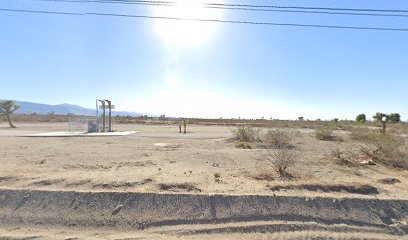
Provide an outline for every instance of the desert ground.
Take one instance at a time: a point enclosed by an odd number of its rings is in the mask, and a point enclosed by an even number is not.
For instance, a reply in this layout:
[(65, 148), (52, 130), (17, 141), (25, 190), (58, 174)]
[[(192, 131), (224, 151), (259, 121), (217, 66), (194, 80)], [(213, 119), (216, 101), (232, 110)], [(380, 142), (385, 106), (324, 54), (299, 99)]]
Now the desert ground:
[[(198, 239), (274, 239), (403, 239), (408, 237), (408, 170), (360, 157), (353, 163), (340, 164), (333, 156), (333, 148), (352, 149), (360, 143), (346, 130), (335, 130), (333, 134), (337, 140), (325, 141), (316, 139), (314, 129), (304, 128), (278, 128), (289, 137), (297, 154), (296, 162), (288, 168), (289, 178), (282, 178), (275, 169), (267, 149), (259, 142), (248, 143), (249, 147), (243, 149), (232, 139), (234, 126), (188, 124), (186, 134), (179, 133), (178, 124), (114, 124), (116, 131), (136, 131), (127, 136), (61, 137), (33, 137), (28, 135), (47, 132), (63, 132), (68, 130), (67, 123), (16, 123), (17, 129), (11, 129), (4, 123), (0, 123), (0, 209), (0, 239)], [(156, 204), (153, 212), (152, 206), (132, 205), (133, 198)], [(71, 198), (84, 199), (73, 211)], [(262, 127), (257, 130), (261, 137), (272, 129)], [(394, 133), (406, 142), (405, 134)], [(101, 214), (94, 218), (85, 217), (96, 213)], [(132, 224), (133, 218), (141, 219), (137, 224)], [(98, 194), (103, 194), (104, 198), (98, 201)], [(207, 206), (211, 211), (206, 216)]]

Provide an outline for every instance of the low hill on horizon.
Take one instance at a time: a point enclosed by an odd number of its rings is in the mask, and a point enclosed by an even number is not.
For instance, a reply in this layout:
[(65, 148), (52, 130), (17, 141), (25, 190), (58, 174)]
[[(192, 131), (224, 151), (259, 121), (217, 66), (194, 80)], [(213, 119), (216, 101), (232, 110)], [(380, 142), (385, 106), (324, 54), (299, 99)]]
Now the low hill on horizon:
[[(64, 115), (71, 114), (80, 115), (93, 116), (97, 113), (95, 109), (87, 108), (80, 106), (66, 103), (54, 105), (48, 104), (37, 103), (25, 101), (12, 100), (21, 107), (14, 114), (30, 114), (37, 113), (35, 114), (46, 115), (52, 113), (58, 115)], [(113, 116), (119, 115), (120, 116), (130, 116), (135, 117), (143, 115), (151, 115), (149, 114), (144, 114), (135, 112), (119, 111), (112, 111)]]

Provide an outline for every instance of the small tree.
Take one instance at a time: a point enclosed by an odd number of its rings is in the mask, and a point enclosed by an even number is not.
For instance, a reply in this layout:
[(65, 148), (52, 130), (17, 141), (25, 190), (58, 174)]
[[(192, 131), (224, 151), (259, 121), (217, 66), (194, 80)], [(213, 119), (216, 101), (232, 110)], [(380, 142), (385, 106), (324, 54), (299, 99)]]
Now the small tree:
[(384, 135), (386, 132), (386, 123), (388, 122), (389, 118), (386, 114), (378, 112), (372, 117), (378, 122), (381, 122), (382, 124), (382, 131)]
[(401, 115), (397, 113), (392, 113), (388, 115), (388, 119), (390, 123), (397, 123), (401, 122)]
[(302, 117), (298, 117), (298, 121), (303, 121), (304, 119), (304, 117), (300, 116)]
[(366, 115), (364, 114), (360, 114), (356, 117), (356, 121), (359, 123), (365, 123), (366, 121)]
[(0, 116), (1, 116), (5, 115), (7, 118), (9, 124), (11, 128), (15, 128), (15, 127), (12, 123), (10, 117), (11, 113), (12, 114), (21, 107), (17, 105), (13, 102), (15, 101), (0, 101)]
[(378, 112), (372, 117), (375, 119), (377, 120), (375, 121), (381, 122), (381, 121), (383, 118), (384, 117), (388, 116), (387, 115), (383, 113)]

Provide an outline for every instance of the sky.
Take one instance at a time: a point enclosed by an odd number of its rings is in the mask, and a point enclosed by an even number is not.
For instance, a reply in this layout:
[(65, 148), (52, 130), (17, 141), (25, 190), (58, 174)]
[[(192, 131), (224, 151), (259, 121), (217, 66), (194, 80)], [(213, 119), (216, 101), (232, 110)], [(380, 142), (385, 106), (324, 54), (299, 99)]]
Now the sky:
[[(365, 113), (369, 118), (377, 112), (400, 113), (403, 120), (408, 119), (408, 32), (314, 28), (153, 19), (114, 16), (43, 14), (0, 11), (0, 99), (10, 99), (50, 104), (68, 103), (93, 108), (96, 99), (111, 99), (117, 110), (130, 111), (178, 117), (231, 118), (252, 118), (297, 119), (300, 115), (307, 119), (354, 119), (358, 114)], [(24, 0), (0, 1), (0, 9), (13, 9), (51, 11), (78, 13), (106, 13), (160, 17), (191, 18), (286, 23), (398, 28), (408, 28), (408, 17), (358, 16), (246, 11), (204, 8), (200, 0), (170, 0), (176, 2), (175, 6), (148, 6), (131, 4)], [(391, 9), (408, 10), (408, 2), (404, 0), (339, 0), (327, 1), (317, 0), (303, 1), (207, 0), (211, 3), (348, 8)]]

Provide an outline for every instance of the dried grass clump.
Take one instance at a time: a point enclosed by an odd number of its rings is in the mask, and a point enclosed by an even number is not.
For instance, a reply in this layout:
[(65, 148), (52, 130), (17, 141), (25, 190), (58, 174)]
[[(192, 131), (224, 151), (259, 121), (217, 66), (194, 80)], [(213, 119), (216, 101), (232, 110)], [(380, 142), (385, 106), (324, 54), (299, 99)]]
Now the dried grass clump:
[(373, 130), (365, 128), (354, 128), (350, 130), (352, 139), (359, 141), (358, 148), (359, 152), (362, 157), (366, 159), (368, 158), (377, 163), (380, 163), (390, 167), (401, 169), (408, 169), (408, 149), (406, 141), (401, 137), (395, 134), (389, 132), (385, 134), (378, 130)]
[(315, 138), (319, 140), (326, 141), (335, 141), (336, 139), (336, 138), (333, 134), (333, 130), (325, 128), (321, 128), (316, 130), (315, 131)]
[(246, 142), (236, 142), (235, 145), (236, 148), (247, 149), (252, 149), (252, 147), (250, 143)]
[(238, 142), (255, 142), (260, 140), (259, 135), (259, 129), (256, 129), (248, 125), (249, 126), (240, 126), (234, 129), (232, 129), (233, 139), (234, 140)]
[(371, 131), (368, 136), (359, 146), (360, 153), (364, 156), (376, 162), (395, 168), (404, 169), (408, 169), (408, 148), (406, 143), (404, 139), (398, 136), (390, 134), (383, 134), (379, 132)]
[(340, 148), (337, 144), (329, 144), (328, 146), (327, 144), (326, 154), (338, 164), (341, 165), (350, 166), (354, 166), (358, 164), (358, 160), (359, 156), (358, 152), (354, 149), (348, 148), (350, 149), (344, 149)]
[(265, 136), (265, 140), (264, 140), (262, 145), (264, 148), (283, 149), (292, 149), (296, 147), (292, 144), (292, 137), (288, 134), (282, 131), (278, 130), (268, 130)]
[(299, 155), (299, 151), (291, 149), (285, 148), (278, 148), (274, 149), (266, 149), (267, 153), (266, 160), (270, 162), (278, 173), (280, 178), (283, 179), (292, 179), (293, 175), (289, 173), (289, 169), (294, 167), (298, 159)]

